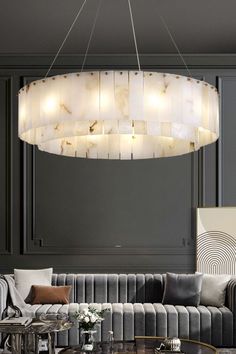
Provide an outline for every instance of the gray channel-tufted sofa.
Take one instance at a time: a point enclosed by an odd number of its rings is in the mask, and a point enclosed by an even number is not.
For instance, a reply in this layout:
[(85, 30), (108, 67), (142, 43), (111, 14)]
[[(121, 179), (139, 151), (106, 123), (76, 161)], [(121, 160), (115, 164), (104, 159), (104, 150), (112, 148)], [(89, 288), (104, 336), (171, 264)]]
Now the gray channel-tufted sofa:
[[(74, 312), (91, 304), (100, 309), (109, 307), (111, 311), (106, 313), (105, 318), (97, 333), (97, 340), (106, 340), (109, 329), (114, 331), (115, 340), (131, 340), (136, 335), (159, 336), (177, 336), (181, 338), (188, 338), (205, 342), (220, 347), (224, 346), (229, 347), (236, 346), (236, 279), (230, 281), (227, 288), (226, 301), (226, 307), (221, 308), (200, 306), (198, 308), (168, 305), (162, 305), (164, 276), (159, 274), (53, 274), (52, 285), (72, 285), (70, 305), (28, 305), (29, 314), (37, 317), (42, 313), (66, 312), (72, 319)], [(58, 333), (57, 340), (57, 346), (75, 345), (79, 342), (79, 330), (74, 327), (67, 332)], [(4, 280), (0, 278), (0, 309), (1, 315), (6, 306), (7, 286)]]

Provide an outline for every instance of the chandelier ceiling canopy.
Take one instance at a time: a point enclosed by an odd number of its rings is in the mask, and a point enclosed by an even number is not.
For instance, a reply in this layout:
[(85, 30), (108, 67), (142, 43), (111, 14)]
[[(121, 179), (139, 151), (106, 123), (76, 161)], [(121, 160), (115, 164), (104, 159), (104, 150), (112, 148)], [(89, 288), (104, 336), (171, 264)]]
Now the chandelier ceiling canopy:
[[(40, 150), (59, 155), (87, 158), (110, 159), (141, 159), (174, 156), (183, 154), (198, 150), (202, 146), (215, 142), (219, 136), (219, 100), (218, 93), (215, 87), (205, 82), (184, 76), (156, 72), (142, 71), (140, 67), (131, 8), (129, 6), (138, 62), (139, 71), (83, 71), (50, 77), (35, 81), (23, 87), (19, 92), (19, 137), (27, 143), (37, 145)], [(86, 53), (87, 54), (98, 14), (97, 10)], [(75, 22), (74, 21), (64, 41), (64, 43)], [(75, 20), (77, 19), (86, 0), (85, 0)], [(58, 52), (51, 66), (60, 52)]]

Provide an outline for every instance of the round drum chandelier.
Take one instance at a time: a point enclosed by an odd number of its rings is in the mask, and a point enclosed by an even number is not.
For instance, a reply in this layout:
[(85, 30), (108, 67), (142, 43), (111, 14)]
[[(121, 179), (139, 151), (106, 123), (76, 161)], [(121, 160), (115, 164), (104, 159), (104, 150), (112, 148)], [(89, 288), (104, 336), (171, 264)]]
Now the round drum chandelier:
[[(23, 87), (19, 92), (19, 137), (27, 143), (37, 145), (40, 150), (59, 155), (86, 158), (111, 159), (141, 159), (174, 156), (196, 151), (202, 146), (215, 142), (219, 136), (219, 100), (218, 93), (215, 87), (207, 83), (190, 77), (164, 73), (143, 71), (140, 68), (130, 0), (128, 0), (139, 70), (135, 71), (116, 70), (112, 71), (83, 71), (84, 62), (80, 72), (54, 76), (35, 81)], [(81, 11), (86, 1), (84, 1), (49, 70), (50, 70)], [(98, 6), (86, 53), (87, 54), (99, 11)]]

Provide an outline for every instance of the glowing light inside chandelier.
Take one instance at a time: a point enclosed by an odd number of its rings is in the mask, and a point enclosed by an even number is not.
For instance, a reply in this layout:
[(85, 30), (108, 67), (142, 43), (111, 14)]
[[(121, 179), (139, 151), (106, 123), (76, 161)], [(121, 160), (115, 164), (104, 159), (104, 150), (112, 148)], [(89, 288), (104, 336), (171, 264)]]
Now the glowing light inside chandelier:
[(219, 135), (219, 104), (218, 93), (214, 87), (205, 82), (182, 76), (155, 72), (133, 71), (93, 71), (60, 75), (36, 81), (22, 88), (19, 93), (19, 137), (28, 143), (38, 145), (38, 149), (52, 153), (67, 156), (104, 159), (139, 159), (163, 157), (180, 155), (197, 150), (202, 146), (215, 142)]

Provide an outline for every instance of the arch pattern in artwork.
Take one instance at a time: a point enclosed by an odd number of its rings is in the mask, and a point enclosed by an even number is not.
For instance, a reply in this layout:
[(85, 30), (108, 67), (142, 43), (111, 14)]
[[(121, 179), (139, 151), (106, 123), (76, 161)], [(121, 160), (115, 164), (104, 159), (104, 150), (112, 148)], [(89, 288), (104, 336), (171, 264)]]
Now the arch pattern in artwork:
[(204, 273), (215, 274), (227, 274), (236, 275), (236, 238), (224, 232), (220, 231), (207, 231), (197, 236), (197, 270)]

